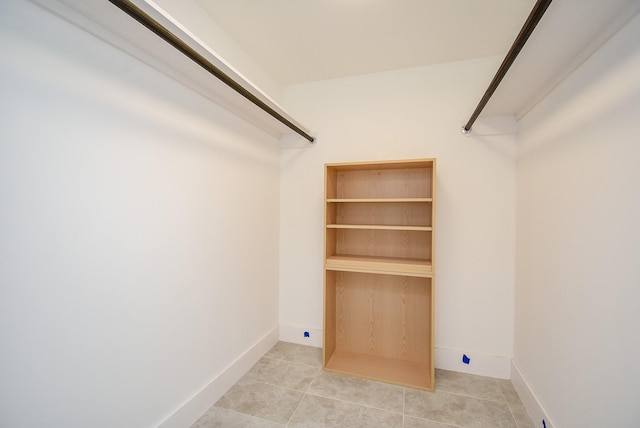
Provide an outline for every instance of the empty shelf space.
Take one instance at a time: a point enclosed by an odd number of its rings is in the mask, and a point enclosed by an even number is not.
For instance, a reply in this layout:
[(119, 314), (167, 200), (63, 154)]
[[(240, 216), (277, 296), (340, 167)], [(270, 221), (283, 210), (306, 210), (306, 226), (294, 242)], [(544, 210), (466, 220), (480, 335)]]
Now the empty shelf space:
[(382, 273), (411, 276), (430, 277), (433, 273), (431, 260), (397, 258), (389, 257), (349, 256), (337, 255), (327, 258), (325, 268), (331, 270), (352, 272), (375, 273)]
[(334, 372), (359, 376), (370, 379), (380, 381), (426, 390), (433, 390), (431, 369), (429, 362), (419, 363), (392, 359), (370, 355), (336, 351), (330, 358), (324, 369)]

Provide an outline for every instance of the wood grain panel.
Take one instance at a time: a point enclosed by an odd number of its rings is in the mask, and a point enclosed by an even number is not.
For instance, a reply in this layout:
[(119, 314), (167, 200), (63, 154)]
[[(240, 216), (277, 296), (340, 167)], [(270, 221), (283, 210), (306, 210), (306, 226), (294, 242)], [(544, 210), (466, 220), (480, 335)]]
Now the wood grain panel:
[(397, 384), (403, 386), (433, 391), (434, 390), (433, 379), (433, 370), (431, 369), (429, 360), (420, 363), (398, 360), (388, 359), (376, 356), (337, 351), (331, 355), (326, 365), (325, 369), (335, 372), (350, 375), (354, 375), (374, 380)]
[(431, 279), (425, 278), (345, 272), (336, 272), (336, 350), (343, 352), (372, 355), (384, 358), (422, 363), (430, 359), (431, 311)]
[(326, 259), (325, 264), (325, 269), (340, 271), (371, 273), (392, 274), (410, 276), (433, 277), (432, 263), (427, 260), (400, 258), (368, 257), (366, 256), (333, 256)]
[(337, 170), (326, 165), (325, 166), (325, 199), (337, 198)]
[(324, 290), (324, 324), (323, 328), (325, 333), (323, 337), (323, 366), (325, 366), (336, 349), (336, 323), (337, 319), (336, 314), (336, 305), (333, 303), (336, 302), (336, 272), (327, 270), (324, 274), (325, 276), (325, 284), (327, 285)]
[(388, 203), (347, 203), (329, 204), (328, 210), (333, 210), (335, 205), (335, 214), (334, 221), (328, 221), (328, 223), (347, 224), (379, 225), (431, 226), (431, 203), (401, 203), (392, 202)]
[(435, 209), (435, 158), (404, 161), (382, 161), (325, 165), (325, 189), (324, 334), (323, 367), (328, 370), (429, 390), (434, 389), (433, 344), (433, 256)]
[(338, 170), (337, 175), (336, 198), (426, 198), (431, 197), (431, 168), (404, 168), (398, 169), (352, 170)]
[(336, 242), (335, 255), (371, 256), (386, 257), (407, 258), (429, 260), (431, 259), (431, 232), (415, 231), (364, 230), (354, 229), (336, 229)]

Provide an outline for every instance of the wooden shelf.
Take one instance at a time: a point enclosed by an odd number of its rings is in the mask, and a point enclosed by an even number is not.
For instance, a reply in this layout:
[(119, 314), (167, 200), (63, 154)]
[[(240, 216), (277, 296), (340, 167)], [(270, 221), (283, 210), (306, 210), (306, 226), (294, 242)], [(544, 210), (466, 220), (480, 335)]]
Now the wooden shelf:
[(433, 390), (432, 377), (432, 369), (429, 362), (420, 363), (374, 356), (370, 355), (336, 351), (329, 359), (324, 369), (334, 372), (344, 374), (354, 375), (373, 380), (381, 381), (426, 390)]
[(396, 170), (403, 169), (419, 169), (424, 168), (426, 163), (430, 163), (433, 165), (435, 159), (419, 159), (415, 160), (388, 160), (359, 162), (337, 163), (330, 163), (326, 164), (326, 167), (341, 171), (382, 171), (390, 169)]
[(361, 198), (341, 199), (337, 199), (333, 198), (331, 199), (327, 199), (326, 203), (426, 203), (434, 201), (432, 198)]
[(386, 230), (409, 231), (432, 231), (432, 226), (416, 226), (394, 225), (377, 225), (355, 224), (327, 224), (325, 227), (335, 229), (349, 229), (372, 230)]
[(328, 258), (325, 263), (325, 269), (339, 271), (371, 273), (379, 273), (395, 275), (401, 275), (421, 277), (432, 277), (433, 273), (431, 260), (397, 258), (393, 257), (342, 256), (333, 256)]

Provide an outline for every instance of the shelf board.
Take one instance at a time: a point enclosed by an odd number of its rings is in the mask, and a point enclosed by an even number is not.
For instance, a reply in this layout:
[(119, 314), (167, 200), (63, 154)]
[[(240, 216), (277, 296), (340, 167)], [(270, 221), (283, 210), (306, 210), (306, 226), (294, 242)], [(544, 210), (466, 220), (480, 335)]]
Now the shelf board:
[(424, 169), (427, 168), (433, 168), (435, 163), (435, 158), (427, 158), (423, 159), (398, 160), (388, 161), (353, 162), (343, 163), (330, 163), (326, 164), (327, 168), (335, 169), (337, 171), (375, 170), (397, 169), (418, 168)]
[(328, 203), (420, 203), (431, 202), (434, 200), (431, 198), (350, 198), (342, 199), (333, 198), (325, 200)]
[(336, 255), (326, 259), (325, 266), (326, 270), (367, 273), (373, 273), (421, 277), (433, 277), (433, 272), (431, 260), (394, 258), (386, 257), (352, 256)]
[(348, 229), (371, 230), (386, 230), (409, 231), (432, 231), (432, 226), (416, 226), (394, 225), (374, 225), (352, 224), (327, 224), (326, 228), (333, 229)]
[(428, 362), (420, 363), (391, 359), (375, 356), (339, 351), (336, 350), (324, 367), (327, 370), (339, 373), (358, 376), (374, 380), (420, 389), (432, 391), (434, 390), (430, 365)]

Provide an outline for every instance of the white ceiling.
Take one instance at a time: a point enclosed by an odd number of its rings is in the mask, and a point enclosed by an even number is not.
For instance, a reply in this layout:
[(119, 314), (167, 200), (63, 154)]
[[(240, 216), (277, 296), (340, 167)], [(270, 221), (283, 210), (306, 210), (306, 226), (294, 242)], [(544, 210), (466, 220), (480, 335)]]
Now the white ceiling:
[(201, 5), (224, 30), (280, 83), (285, 85), (320, 80), (497, 55), (506, 53), (536, 0), (197, 0)]
[[(196, 0), (225, 31), (281, 84), (285, 85), (337, 78), (369, 73), (506, 54), (534, 5), (536, 0)], [(640, 0), (554, 0), (500, 87), (482, 115), (522, 114), (561, 79), (584, 60), (640, 9)]]

